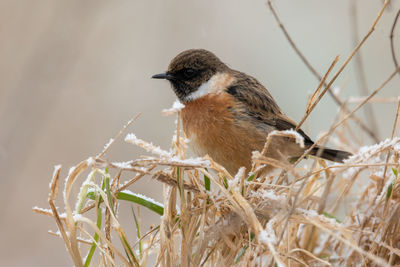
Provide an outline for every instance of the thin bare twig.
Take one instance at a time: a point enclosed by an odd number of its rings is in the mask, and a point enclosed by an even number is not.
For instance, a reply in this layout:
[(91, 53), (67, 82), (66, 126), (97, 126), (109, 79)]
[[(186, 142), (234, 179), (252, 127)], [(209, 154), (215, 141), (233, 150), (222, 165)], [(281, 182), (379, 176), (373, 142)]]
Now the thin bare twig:
[(326, 86), (322, 93), (319, 94), (319, 93), (329, 74), (339, 59), (339, 56), (337, 56), (331, 64), (328, 70), (324, 76), (316, 90), (310, 100), (307, 106), (306, 111), (306, 112), (301, 120), (296, 127), (295, 131), (297, 131), (308, 117), (319, 102), (325, 94), (326, 92), (329, 88), (327, 87)]
[[(399, 99), (397, 108), (396, 113), (395, 119), (393, 125), (391, 136), (391, 140), (392, 138), (393, 140), (396, 129), (396, 124), (397, 126), (400, 110), (400, 99)], [(385, 166), (383, 176), (383, 180), (386, 176), (386, 175), (388, 164), (389, 159), (390, 155), (390, 151), (388, 151), (385, 163)]]
[(313, 145), (308, 148), (303, 155), (297, 160), (295, 164), (296, 164), (307, 155), (311, 152), (311, 151), (320, 141), (324, 140), (327, 136), (331, 135), (334, 130), (335, 130), (346, 121), (357, 111), (374, 96), (386, 86), (400, 70), (400, 66), (375, 90), (362, 102), (352, 111), (346, 115), (344, 117), (341, 121), (332, 126), (331, 129), (317, 140), (315, 141)]
[(127, 122), (120, 131), (116, 134), (114, 138), (112, 138), (108, 144), (106, 144), (102, 152), (98, 155), (95, 157), (98, 159), (102, 158), (106, 152), (107, 152), (110, 147), (125, 131), (141, 114), (142, 113), (138, 113), (138, 114)]
[[(369, 93), (365, 73), (364, 66), (361, 53), (357, 53), (355, 56), (355, 62), (356, 66), (355, 71), (359, 81), (359, 88), (362, 95), (368, 95)], [(353, 33), (352, 31), (353, 43), (355, 47), (359, 42), (359, 37), (358, 35), (359, 31), (358, 27), (357, 0), (350, 0), (350, 15), (352, 23), (352, 27)], [(370, 129), (373, 129), (375, 134), (379, 137), (379, 129), (377, 125), (376, 117), (373, 108), (372, 104), (366, 104), (364, 108), (365, 116), (368, 120)]]
[[(342, 101), (334, 94), (330, 88), (333, 83), (344, 69), (350, 61), (360, 48), (365, 42), (374, 30), (377, 23), (381, 17), (384, 11), (390, 0), (385, 0), (385, 1), (370, 29), (359, 44), (355, 48), (339, 70), (328, 84), (324, 84), (324, 86), (329, 88), (328, 91), (332, 97), (338, 105), (343, 107), (343, 112), (348, 113), (348, 109), (344, 106)], [(316, 71), (305, 57), (300, 51), (295, 44), (292, 38), (291, 38), (276, 12), (270, 0), (267, 1), (268, 5), (276, 20), (283, 32), (286, 37), (293, 48), (305, 64), (309, 69), (318, 79), (318, 80), (322, 80), (321, 75)], [(351, 118), (356, 121), (365, 132), (369, 134), (372, 139), (376, 142), (379, 142), (379, 138), (375, 134), (375, 133), (368, 128), (361, 120), (356, 117)]]
[[(396, 25), (397, 25), (398, 19), (400, 15), (400, 9), (399, 9), (395, 17), (391, 30), (390, 37), (390, 41), (392, 57), (395, 67), (396, 68), (398, 68), (399, 65), (397, 59), (394, 46), (394, 33)], [(400, 73), (399, 74), (400, 76)]]

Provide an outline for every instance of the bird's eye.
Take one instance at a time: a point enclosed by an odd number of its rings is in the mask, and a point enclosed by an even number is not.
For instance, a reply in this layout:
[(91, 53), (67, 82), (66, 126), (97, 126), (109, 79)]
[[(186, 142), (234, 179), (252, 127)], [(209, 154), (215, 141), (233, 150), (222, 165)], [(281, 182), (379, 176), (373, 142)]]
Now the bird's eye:
[(194, 69), (190, 68), (187, 68), (183, 70), (183, 74), (186, 79), (189, 79), (194, 77), (197, 73), (198, 72)]

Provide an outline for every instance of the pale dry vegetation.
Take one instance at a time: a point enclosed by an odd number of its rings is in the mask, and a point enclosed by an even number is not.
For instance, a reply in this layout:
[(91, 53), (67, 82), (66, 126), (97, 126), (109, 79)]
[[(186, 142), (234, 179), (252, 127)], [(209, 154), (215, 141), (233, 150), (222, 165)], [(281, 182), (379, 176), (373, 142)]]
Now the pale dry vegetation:
[[(49, 209), (34, 208), (36, 212), (54, 217), (59, 231), (53, 234), (62, 238), (76, 266), (142, 266), (153, 264), (160, 266), (289, 266), (400, 266), (400, 180), (397, 175), (400, 170), (400, 138), (396, 136), (400, 102), (396, 96), (377, 100), (398, 103), (392, 107), (395, 115), (392, 132), (385, 135), (391, 137), (372, 146), (359, 147), (357, 137), (351, 125), (356, 125), (374, 139), (374, 132), (353, 114), (366, 104), (374, 104), (374, 96), (381, 90), (397, 75), (399, 68), (395, 60), (396, 68), (380, 86), (366, 97), (350, 100), (358, 104), (352, 108), (336, 94), (330, 93), (340, 105), (337, 117), (328, 132), (320, 137), (315, 143), (324, 144), (329, 139), (341, 148), (356, 153), (342, 164), (335, 164), (305, 155), (294, 163), (276, 161), (265, 156), (270, 143), (276, 138), (299, 138), (293, 131), (275, 132), (269, 135), (263, 151), (253, 153), (253, 170), (240, 169), (234, 177), (210, 158), (188, 158), (186, 154), (187, 141), (181, 130), (178, 107), (167, 112), (177, 114), (177, 127), (170, 150), (164, 150), (131, 134), (126, 134), (125, 141), (151, 152), (153, 156), (145, 156), (125, 162), (112, 162), (104, 159), (104, 154), (134, 120), (130, 121), (106, 147), (102, 153), (83, 161), (71, 168), (63, 186), (62, 194), (57, 194), (61, 185), (60, 176), (61, 166), (56, 166), (50, 186)], [(321, 81), (307, 105), (303, 123), (346, 66), (373, 31), (389, 1), (386, 1), (369, 31), (328, 82), (328, 77), (337, 62), (337, 57), (323, 77), (313, 70)], [(129, 201), (161, 215), (152, 228), (144, 230), (139, 227), (140, 215), (133, 212), (136, 223), (121, 226), (117, 212), (121, 201)], [(135, 192), (135, 183), (140, 179), (155, 179), (164, 185), (162, 204)], [(260, 170), (267, 164), (275, 166), (277, 170), (265, 176)], [(64, 205), (62, 211), (55, 206), (56, 197), (62, 198)], [(126, 234), (126, 228), (136, 228), (137, 235), (133, 237)], [(288, 38), (290, 38), (269, 1), (270, 7)], [(130, 173), (131, 180), (121, 179), (123, 173)], [(80, 188), (77, 196), (70, 196), (74, 188)]]

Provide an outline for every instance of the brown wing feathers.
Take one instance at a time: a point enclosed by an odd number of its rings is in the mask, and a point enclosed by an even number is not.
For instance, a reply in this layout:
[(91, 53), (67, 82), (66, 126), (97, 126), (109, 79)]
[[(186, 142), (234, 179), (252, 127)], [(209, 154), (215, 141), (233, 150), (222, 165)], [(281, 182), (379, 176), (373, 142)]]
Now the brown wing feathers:
[[(280, 109), (273, 98), (265, 88), (254, 78), (239, 72), (235, 72), (236, 82), (227, 88), (227, 93), (233, 96), (236, 101), (243, 104), (241, 107), (241, 114), (235, 114), (243, 117), (245, 112), (246, 118), (254, 123), (256, 128), (270, 129), (265, 134), (267, 135), (271, 129), (282, 130), (296, 129), (296, 123), (286, 116)], [(320, 153), (321, 147), (317, 146), (311, 151), (311, 155), (318, 155), (322, 158), (337, 162), (341, 162), (353, 154), (347, 152), (333, 149), (323, 148)], [(310, 137), (304, 133), (300, 128), (297, 132), (304, 138), (305, 147), (309, 147), (314, 144)], [(260, 124), (265, 125), (260, 127)]]

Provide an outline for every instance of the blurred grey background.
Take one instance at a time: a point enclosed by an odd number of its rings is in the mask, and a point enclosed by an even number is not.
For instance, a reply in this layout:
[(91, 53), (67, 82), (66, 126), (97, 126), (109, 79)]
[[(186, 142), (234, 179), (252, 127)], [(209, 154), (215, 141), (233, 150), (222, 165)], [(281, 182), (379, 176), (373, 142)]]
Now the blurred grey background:
[[(2, 210), (0, 220), (0, 266), (72, 266), (62, 240), (46, 234), (48, 229), (56, 230), (55, 222), (50, 218), (32, 213), (32, 206), (47, 207), (48, 184), (55, 164), (63, 164), (62, 177), (66, 175), (69, 168), (80, 161), (101, 151), (104, 144), (120, 130), (127, 120), (142, 111), (141, 117), (127, 130), (168, 150), (174, 127), (174, 117), (162, 117), (160, 110), (170, 107), (175, 98), (167, 83), (149, 79), (152, 75), (165, 70), (171, 58), (184, 49), (193, 48), (205, 48), (211, 50), (232, 67), (253, 75), (267, 87), (286, 113), (297, 121), (301, 119), (308, 96), (317, 87), (318, 82), (300, 60), (287, 42), (264, 1), (205, 0), (201, 1), (153, 0), (146, 1), (124, 0), (68, 0), (0, 0), (0, 157), (1, 175), (0, 198)], [(351, 11), (351, 0), (274, 0), (274, 4), (283, 21), (299, 48), (321, 74), (325, 72), (336, 55), (342, 55), (338, 67), (350, 53), (354, 46), (353, 25), (357, 21), (359, 38), (367, 32), (383, 2), (379, 0), (354, 0), (358, 7), (355, 16)], [(387, 9), (373, 34), (361, 50), (368, 90), (376, 89), (394, 70), (390, 52), (389, 33), (395, 14), (400, 7), (399, 1), (393, 1), (392, 5)], [(313, 139), (322, 131), (327, 131), (338, 108), (327, 94), (304, 126)], [(353, 61), (335, 84), (341, 91), (341, 98), (361, 95), (356, 66)], [(378, 103), (374, 105), (381, 140), (390, 136), (396, 107), (395, 103)], [(127, 144), (121, 138), (105, 157), (114, 161), (134, 159), (144, 151)], [(144, 179), (130, 190), (161, 200), (161, 185), (149, 179)], [(398, 96), (400, 87), (399, 77), (395, 78), (378, 97)], [(150, 221), (158, 217), (144, 211), (142, 215)], [(395, 37), (400, 48), (400, 25)], [(363, 144), (370, 144), (371, 140), (363, 135)], [(128, 215), (125, 222), (133, 225), (132, 216)], [(363, 109), (356, 114), (365, 120)]]

